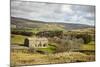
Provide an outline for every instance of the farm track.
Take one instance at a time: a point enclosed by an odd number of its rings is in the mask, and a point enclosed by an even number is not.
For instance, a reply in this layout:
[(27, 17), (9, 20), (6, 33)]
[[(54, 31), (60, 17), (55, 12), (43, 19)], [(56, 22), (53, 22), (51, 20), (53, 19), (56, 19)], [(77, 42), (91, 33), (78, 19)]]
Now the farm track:
[(24, 46), (15, 45), (11, 45), (11, 49), (30, 49), (28, 47)]

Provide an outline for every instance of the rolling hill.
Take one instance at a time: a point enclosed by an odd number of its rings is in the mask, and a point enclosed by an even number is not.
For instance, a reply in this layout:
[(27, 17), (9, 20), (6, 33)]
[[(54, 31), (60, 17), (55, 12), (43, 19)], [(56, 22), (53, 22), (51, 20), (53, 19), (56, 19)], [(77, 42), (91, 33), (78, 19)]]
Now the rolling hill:
[(45, 29), (50, 28), (51, 30), (54, 29), (69, 30), (79, 29), (90, 28), (94, 28), (94, 26), (84, 25), (86, 24), (80, 24), (68, 23), (58, 22), (60, 23), (54, 22), (46, 22), (33, 20), (23, 19), (24, 18), (11, 17), (11, 25), (16, 25), (17, 28), (38, 28)]

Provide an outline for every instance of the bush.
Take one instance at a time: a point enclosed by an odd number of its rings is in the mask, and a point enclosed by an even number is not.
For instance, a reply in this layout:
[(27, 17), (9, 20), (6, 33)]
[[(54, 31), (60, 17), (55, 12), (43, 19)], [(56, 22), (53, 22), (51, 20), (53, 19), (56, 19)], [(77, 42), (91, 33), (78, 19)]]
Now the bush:
[(54, 31), (42, 31), (37, 33), (38, 36), (42, 36), (49, 37), (55, 37), (53, 36), (61, 37), (63, 35), (63, 31), (56, 30)]
[(85, 44), (90, 43), (88, 42), (92, 41), (92, 36), (88, 34), (79, 34), (75, 36), (77, 37), (75, 38), (82, 38), (83, 39)]
[(81, 45), (84, 43), (83, 39), (79, 38), (81, 39), (74, 38), (72, 39), (61, 39), (57, 42), (59, 42), (57, 46), (56, 51), (59, 52), (70, 51), (79, 50)]
[(31, 36), (34, 34), (32, 32), (20, 31), (11, 31), (12, 34), (20, 35)]
[(68, 51), (79, 50), (81, 45), (82, 45), (84, 41), (81, 39), (80, 39), (75, 38), (71, 40), (66, 40), (65, 42), (67, 52)]

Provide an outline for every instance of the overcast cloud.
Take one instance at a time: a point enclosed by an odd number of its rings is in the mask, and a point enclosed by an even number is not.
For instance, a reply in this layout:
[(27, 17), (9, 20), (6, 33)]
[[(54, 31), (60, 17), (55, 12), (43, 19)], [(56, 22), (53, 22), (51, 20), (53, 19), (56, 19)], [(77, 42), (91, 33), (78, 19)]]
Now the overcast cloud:
[(24, 1), (11, 1), (11, 16), (16, 17), (24, 18), (33, 20), (37, 20), (49, 22), (58, 22), (73, 23), (78, 23), (83, 24), (94, 25), (95, 21), (95, 8), (94, 6), (90, 6), (74, 5), (63, 4), (47, 3), (34, 2), (30, 1), (32, 2)]

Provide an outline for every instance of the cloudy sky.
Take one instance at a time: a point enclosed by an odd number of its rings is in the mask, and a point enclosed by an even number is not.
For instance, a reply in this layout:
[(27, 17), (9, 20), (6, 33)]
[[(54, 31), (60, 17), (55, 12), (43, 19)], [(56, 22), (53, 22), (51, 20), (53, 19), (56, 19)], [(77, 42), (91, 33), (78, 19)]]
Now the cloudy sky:
[(77, 5), (60, 4), (50, 3), (37, 2), (23, 1), (18, 1), (14, 0), (16, 1), (11, 1), (11, 16), (16, 17), (24, 18), (33, 20), (37, 20), (49, 22), (58, 22), (71, 23), (75, 23), (79, 24), (78, 23), (82, 24), (93, 25), (95, 24), (95, 7), (93, 6)]

